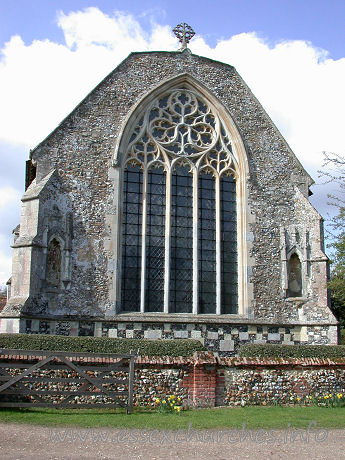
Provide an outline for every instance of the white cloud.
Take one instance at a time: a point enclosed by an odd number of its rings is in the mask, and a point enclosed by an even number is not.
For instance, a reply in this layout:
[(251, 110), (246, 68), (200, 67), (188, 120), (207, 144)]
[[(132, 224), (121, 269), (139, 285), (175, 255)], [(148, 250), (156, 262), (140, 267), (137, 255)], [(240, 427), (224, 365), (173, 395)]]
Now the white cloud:
[(1, 210), (6, 207), (11, 206), (14, 202), (16, 205), (19, 200), (20, 200), (21, 196), (20, 192), (12, 187), (7, 186), (9, 187), (6, 187), (0, 188), (0, 210)]
[[(25, 44), (19, 36), (15, 36), (5, 45), (0, 66), (0, 97), (2, 108), (0, 119), (0, 139), (12, 143), (21, 143), (32, 148), (46, 136), (80, 101), (98, 82), (132, 51), (143, 50), (172, 50), (178, 47), (169, 27), (153, 23), (151, 33), (145, 32), (133, 16), (116, 11), (112, 17), (106, 15), (96, 8), (89, 8), (83, 11), (58, 14), (58, 25), (64, 33), (66, 44), (62, 45), (46, 40)], [(299, 41), (284, 42), (271, 47), (253, 33), (243, 33), (219, 42), (214, 49), (207, 45), (202, 37), (196, 37), (190, 46), (193, 52), (234, 65), (276, 123), (305, 166), (320, 164), (321, 152), (325, 150), (344, 152), (342, 133), (343, 108), (345, 104), (345, 92), (342, 87), (345, 76), (345, 58), (338, 60), (327, 59), (327, 52), (313, 47), (310, 43)]]
[(12, 143), (23, 144), (28, 147), (33, 148), (48, 135), (67, 114), (120, 62), (132, 51), (157, 49), (161, 50), (178, 48), (169, 28), (155, 25), (151, 35), (146, 34), (134, 18), (117, 12), (112, 19), (96, 8), (89, 8), (83, 12), (71, 13), (67, 15), (60, 13), (57, 21), (64, 33), (66, 45), (57, 44), (47, 40), (41, 41), (37, 40), (27, 46), (19, 36), (12, 37), (2, 50), (3, 58), (0, 64), (0, 97), (2, 108), (0, 115), (0, 140)]
[[(67, 13), (58, 13), (57, 24), (63, 31), (66, 43), (60, 44), (47, 40), (36, 40), (26, 45), (20, 36), (15, 36), (3, 47), (0, 63), (0, 142), (32, 148), (46, 137), (69, 112), (122, 60), (132, 51), (149, 50), (176, 50), (179, 46), (169, 27), (152, 22), (152, 29), (147, 33), (134, 17), (117, 11), (110, 17), (96, 8), (89, 8), (83, 11)], [(345, 79), (345, 59), (333, 60), (328, 58), (326, 51), (315, 48), (311, 43), (300, 41), (289, 41), (270, 46), (254, 33), (244, 33), (220, 41), (213, 49), (198, 35), (190, 45), (192, 52), (234, 65), (277, 125), (306, 169), (314, 171), (321, 165), (323, 150), (344, 153), (343, 128), (345, 93), (343, 86)], [(9, 189), (1, 189), (0, 207), (14, 198), (15, 193)], [(0, 255), (0, 264), (9, 264)], [(15, 226), (18, 222), (12, 222), (7, 225)], [(7, 208), (2, 208), (2, 217)], [(10, 235), (5, 235), (9, 242)]]
[(12, 240), (12, 235), (11, 231), (18, 222), (18, 206), (21, 197), (21, 193), (13, 187), (8, 186), (0, 188), (0, 285), (5, 284), (11, 273), (11, 253), (10, 244)]
[(11, 253), (7, 252), (6, 247), (8, 243), (7, 238), (0, 234), (0, 286), (6, 284), (7, 281), (11, 275), (12, 261)]
[(208, 56), (234, 65), (277, 125), (300, 160), (307, 167), (321, 165), (322, 157), (322, 151), (326, 150), (340, 153), (345, 152), (342, 130), (343, 120), (343, 108), (345, 104), (345, 94), (343, 83), (345, 76), (345, 58), (335, 61), (327, 58), (327, 52), (313, 47), (310, 43), (299, 41), (286, 42), (278, 44), (272, 49), (253, 33), (238, 35), (218, 43), (215, 49), (210, 49), (200, 37), (194, 47), (196, 52), (201, 52)]

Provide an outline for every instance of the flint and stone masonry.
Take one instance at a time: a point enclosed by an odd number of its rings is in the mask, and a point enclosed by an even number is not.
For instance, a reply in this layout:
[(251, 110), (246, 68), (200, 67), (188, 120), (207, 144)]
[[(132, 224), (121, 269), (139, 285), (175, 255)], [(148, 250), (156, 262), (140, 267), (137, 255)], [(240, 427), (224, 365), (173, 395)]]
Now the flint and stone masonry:
[(8, 301), (1, 315), (1, 332), (19, 332), (157, 339), (188, 338), (199, 339), (212, 351), (233, 355), (241, 343), (337, 344), (337, 322), (329, 307), (327, 292), (327, 259), (323, 247), (322, 218), (309, 202), (309, 188), (313, 182), (251, 91), (232, 66), (195, 55), (187, 49), (177, 52), (133, 52), (92, 91), (58, 127), (31, 152), (27, 175), (27, 189), (22, 199), (21, 223), (14, 231), (12, 276)]

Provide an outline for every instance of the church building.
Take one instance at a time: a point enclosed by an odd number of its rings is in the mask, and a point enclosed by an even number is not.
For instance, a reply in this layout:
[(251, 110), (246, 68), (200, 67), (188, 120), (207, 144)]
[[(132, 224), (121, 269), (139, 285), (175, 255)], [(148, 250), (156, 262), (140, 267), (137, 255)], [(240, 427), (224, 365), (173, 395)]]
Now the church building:
[(191, 338), (200, 340), (210, 350), (225, 354), (235, 354), (243, 343), (337, 344), (337, 322), (330, 309), (327, 292), (327, 259), (323, 248), (322, 218), (309, 202), (309, 188), (313, 182), (269, 117), (233, 66), (192, 54), (186, 45), (192, 33), (184, 25), (177, 30), (183, 49), (172, 52), (133, 52), (100, 83), (62, 122), (59, 126), (30, 153), (20, 224), (14, 231), (12, 276), (8, 301), (0, 316), (1, 332), (14, 332), (158, 339)]

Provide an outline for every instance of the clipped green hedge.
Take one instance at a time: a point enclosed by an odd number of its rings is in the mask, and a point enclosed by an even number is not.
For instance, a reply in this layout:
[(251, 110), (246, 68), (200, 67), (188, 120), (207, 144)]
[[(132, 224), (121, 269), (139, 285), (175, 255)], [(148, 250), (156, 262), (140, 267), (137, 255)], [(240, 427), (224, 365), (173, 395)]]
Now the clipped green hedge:
[(344, 345), (345, 345), (345, 330), (343, 327), (341, 330), (341, 344)]
[(164, 340), (130, 339), (99, 337), (76, 337), (66, 336), (31, 334), (0, 334), (0, 348), (5, 349), (59, 351), (102, 353), (115, 353), (124, 354), (132, 351), (136, 353), (139, 349), (139, 355), (146, 356), (190, 356), (197, 351), (204, 351), (205, 348), (200, 341), (188, 339)]
[(240, 347), (239, 354), (241, 357), (280, 358), (331, 358), (329, 359), (338, 358), (345, 358), (345, 345), (292, 345), (270, 344), (246, 344)]

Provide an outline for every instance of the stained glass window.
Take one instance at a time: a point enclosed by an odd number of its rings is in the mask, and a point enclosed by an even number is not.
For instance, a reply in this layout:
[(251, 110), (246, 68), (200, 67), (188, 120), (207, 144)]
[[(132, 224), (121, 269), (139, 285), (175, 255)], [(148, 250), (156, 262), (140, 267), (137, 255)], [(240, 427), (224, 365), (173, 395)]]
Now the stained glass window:
[(202, 172), (199, 177), (199, 223), (199, 262), (198, 266), (199, 276), (199, 313), (216, 313), (216, 238), (215, 181), (213, 175)]
[(164, 305), (164, 274), (165, 252), (165, 212), (166, 202), (165, 198), (166, 190), (166, 175), (163, 168), (152, 168), (148, 171), (147, 180), (147, 217), (146, 240), (146, 272), (145, 295), (145, 311), (154, 312), (162, 312)]
[(221, 312), (224, 314), (232, 314), (237, 312), (238, 296), (237, 273), (237, 230), (236, 207), (236, 183), (233, 176), (223, 176), (220, 182), (221, 194), (221, 234), (222, 238), (221, 251), (221, 284), (222, 288), (221, 293), (222, 305)]
[(142, 172), (138, 166), (127, 165), (124, 173), (123, 190), (124, 200), (123, 204), (122, 245), (122, 311), (140, 311), (141, 255), (142, 194), (142, 190), (143, 176)]
[(192, 303), (193, 299), (193, 192), (192, 175), (189, 171), (189, 167), (183, 167), (177, 166), (172, 174), (171, 209), (171, 232), (170, 267), (170, 312), (175, 313), (191, 313), (193, 307)]
[(239, 167), (230, 136), (217, 112), (204, 97), (190, 89), (181, 88), (169, 90), (151, 101), (132, 127), (128, 137), (123, 175), (122, 281), (121, 303), (123, 311), (159, 312), (172, 313), (232, 314), (238, 313), (238, 275), (237, 226), (236, 173)]

